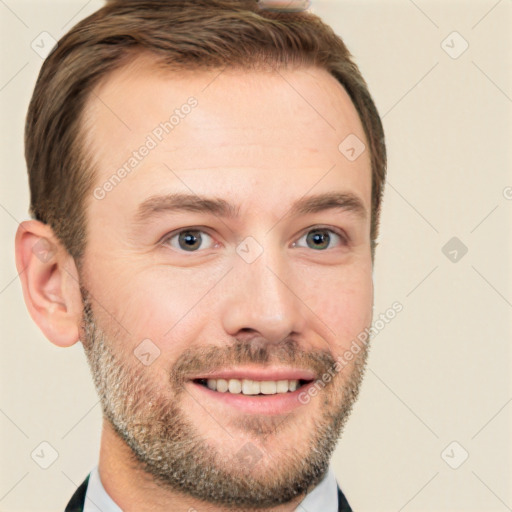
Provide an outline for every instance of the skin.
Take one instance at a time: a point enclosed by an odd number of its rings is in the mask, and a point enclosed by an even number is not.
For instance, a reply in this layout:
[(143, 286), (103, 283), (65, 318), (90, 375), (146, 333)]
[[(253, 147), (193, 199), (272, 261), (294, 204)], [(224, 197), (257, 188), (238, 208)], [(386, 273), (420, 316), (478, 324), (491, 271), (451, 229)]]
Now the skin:
[[(358, 114), (344, 89), (325, 71), (315, 68), (268, 71), (163, 72), (147, 57), (141, 57), (111, 75), (97, 87), (86, 109), (87, 144), (97, 165), (96, 185), (101, 186), (144, 142), (148, 134), (193, 95), (199, 103), (128, 176), (102, 199), (87, 197), (88, 241), (81, 273), (49, 227), (34, 220), (21, 223), (16, 236), (16, 260), (29, 313), (51, 343), (64, 347), (82, 341), (99, 391), (108, 395), (113, 383), (141, 383), (132, 393), (144, 402), (138, 411), (144, 419), (160, 406), (175, 407), (175, 417), (181, 419), (212, 456), (220, 473), (251, 484), (263, 494), (282, 473), (284, 483), (298, 478), (300, 462), (311, 456), (309, 442), (321, 447), (315, 468), (325, 467), (356, 397), (364, 368), (367, 347), (307, 404), (281, 415), (248, 414), (209, 398), (188, 381), (180, 394), (170, 379), (186, 352), (198, 357), (199, 368), (212, 369), (210, 361), (258, 369), (270, 365), (311, 368), (320, 374), (349, 348), (356, 336), (371, 324), (373, 293), (370, 235), (371, 171), (368, 150), (351, 163), (337, 148), (349, 134), (355, 134), (368, 146)], [(103, 424), (99, 469), (103, 486), (122, 510), (249, 510), (250, 504), (209, 503), (159, 480), (134, 455), (107, 417)], [(137, 206), (153, 194), (183, 192), (222, 198), (240, 207), (239, 219), (223, 218), (208, 213), (167, 212), (145, 223), (134, 222)], [(355, 194), (367, 210), (365, 219), (350, 211), (335, 209), (290, 217), (291, 204), (304, 196), (335, 191)], [(180, 248), (177, 235), (172, 243), (163, 236), (193, 227), (209, 235), (195, 253)], [(308, 246), (306, 235), (320, 225), (348, 235), (348, 243), (331, 233), (331, 245), (324, 250)], [(159, 357), (146, 367), (132, 353), (147, 338), (161, 351)], [(260, 256), (249, 264), (235, 250), (249, 236), (263, 248)], [(248, 443), (257, 448), (262, 460), (248, 470), (235, 456)], [(284, 503), (259, 503), (260, 510), (293, 511), (304, 498), (305, 490)], [(118, 413), (131, 389), (128, 384), (125, 394), (103, 396), (102, 405)], [(51, 250), (47, 258), (39, 258), (32, 247), (45, 243)], [(118, 365), (126, 371), (118, 380), (108, 381)], [(166, 427), (162, 423), (143, 439), (150, 441)], [(236, 345), (248, 349), (242, 358), (231, 349)], [(260, 350), (268, 357), (265, 363), (252, 358)], [(213, 347), (218, 359), (209, 359), (206, 352)], [(311, 478), (309, 491), (324, 474)], [(108, 353), (112, 366), (105, 372)]]

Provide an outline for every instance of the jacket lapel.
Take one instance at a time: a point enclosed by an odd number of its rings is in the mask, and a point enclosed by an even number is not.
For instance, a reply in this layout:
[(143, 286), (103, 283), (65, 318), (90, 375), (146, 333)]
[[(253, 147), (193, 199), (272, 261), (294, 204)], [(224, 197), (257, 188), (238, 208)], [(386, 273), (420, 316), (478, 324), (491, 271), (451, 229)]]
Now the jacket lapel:
[(87, 488), (90, 474), (89, 474), (81, 485), (77, 489), (73, 495), (66, 508), (64, 512), (83, 512)]
[(353, 512), (349, 504), (339, 486), (338, 487), (338, 512)]

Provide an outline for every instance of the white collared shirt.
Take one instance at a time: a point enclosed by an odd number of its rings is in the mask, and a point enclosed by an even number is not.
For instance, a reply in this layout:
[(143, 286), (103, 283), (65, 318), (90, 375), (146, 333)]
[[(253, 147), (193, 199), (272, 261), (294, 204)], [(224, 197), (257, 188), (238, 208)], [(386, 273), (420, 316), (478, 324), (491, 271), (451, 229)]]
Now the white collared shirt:
[[(325, 476), (320, 482), (306, 497), (299, 505), (295, 512), (338, 512), (337, 484), (335, 474), (330, 466)], [(105, 490), (101, 482), (97, 465), (91, 472), (85, 498), (85, 502), (83, 512), (123, 512), (121, 508), (115, 503)]]

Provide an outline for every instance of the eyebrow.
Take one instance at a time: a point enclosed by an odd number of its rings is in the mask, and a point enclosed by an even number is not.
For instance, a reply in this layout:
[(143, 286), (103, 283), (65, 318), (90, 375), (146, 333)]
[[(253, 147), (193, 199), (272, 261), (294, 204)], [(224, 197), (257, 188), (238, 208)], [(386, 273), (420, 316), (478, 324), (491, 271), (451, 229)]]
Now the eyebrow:
[[(240, 218), (240, 205), (234, 205), (221, 198), (200, 196), (195, 194), (181, 193), (168, 194), (151, 196), (140, 204), (135, 215), (135, 222), (143, 223), (165, 212), (170, 213), (183, 211), (212, 214), (224, 218)], [(350, 192), (331, 192), (309, 196), (305, 196), (294, 202), (289, 211), (288, 215), (297, 216), (315, 213), (335, 209), (354, 214), (362, 220), (366, 219), (368, 215), (363, 202), (358, 196)]]

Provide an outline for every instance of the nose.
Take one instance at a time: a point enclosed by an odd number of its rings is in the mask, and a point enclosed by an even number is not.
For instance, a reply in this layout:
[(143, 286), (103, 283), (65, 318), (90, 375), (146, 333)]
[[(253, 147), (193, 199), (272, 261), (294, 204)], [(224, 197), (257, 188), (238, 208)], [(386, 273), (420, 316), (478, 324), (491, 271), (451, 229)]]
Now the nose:
[(293, 334), (303, 333), (305, 320), (304, 314), (305, 305), (294, 290), (291, 271), (285, 260), (285, 255), (278, 250), (271, 254), (270, 250), (265, 250), (261, 256), (250, 264), (237, 256), (234, 267), (220, 292), (222, 296), (222, 322), (225, 330), (231, 337), (242, 338), (249, 336), (258, 336), (270, 343), (277, 343)]

